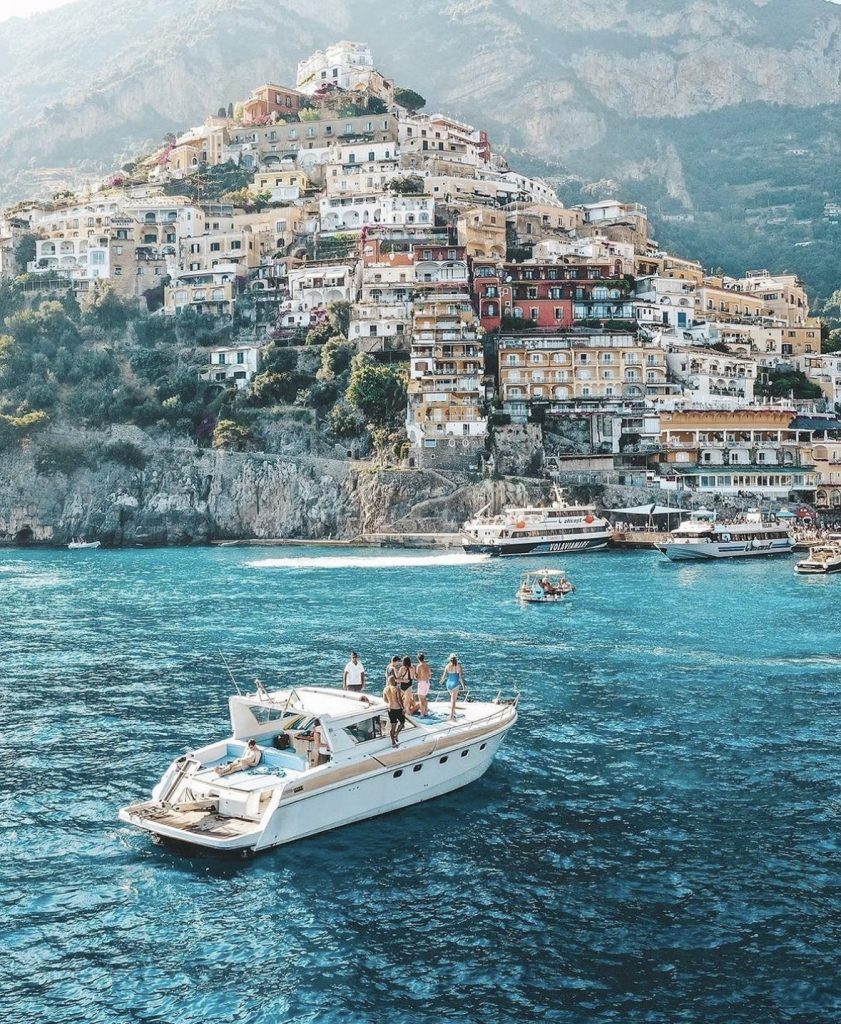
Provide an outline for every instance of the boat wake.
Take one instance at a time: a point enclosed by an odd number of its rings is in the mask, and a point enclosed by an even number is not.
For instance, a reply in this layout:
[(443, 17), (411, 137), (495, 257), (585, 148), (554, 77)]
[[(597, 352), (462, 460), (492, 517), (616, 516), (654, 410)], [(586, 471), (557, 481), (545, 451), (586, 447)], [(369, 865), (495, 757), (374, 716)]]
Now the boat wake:
[(268, 558), (249, 561), (244, 563), (246, 568), (265, 569), (311, 569), (337, 570), (351, 568), (374, 569), (391, 569), (396, 568), (461, 566), (484, 563), (490, 560), (490, 556), (482, 554), (452, 553), (431, 555), (422, 554), (380, 555), (363, 556), (357, 555), (312, 557), (314, 556)]

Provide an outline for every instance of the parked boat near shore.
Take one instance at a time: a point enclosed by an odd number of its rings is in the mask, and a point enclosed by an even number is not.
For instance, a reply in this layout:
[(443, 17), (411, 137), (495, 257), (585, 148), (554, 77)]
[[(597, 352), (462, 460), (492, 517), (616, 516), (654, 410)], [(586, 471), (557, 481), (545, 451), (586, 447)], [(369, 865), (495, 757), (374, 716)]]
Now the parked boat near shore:
[(794, 569), (796, 573), (804, 575), (820, 575), (841, 572), (841, 543), (816, 545), (810, 548), (808, 557), (796, 563)]
[(71, 550), (93, 549), (97, 549), (101, 547), (101, 541), (86, 542), (77, 537), (77, 539), (68, 543), (67, 548)]
[(717, 559), (737, 557), (750, 557), (789, 554), (793, 548), (794, 540), (788, 529), (780, 523), (763, 522), (760, 513), (749, 512), (742, 521), (730, 522), (718, 522), (691, 520), (683, 523), (679, 528), (671, 532), (659, 549), (669, 559), (675, 561), (694, 559)]
[(547, 507), (536, 506), (505, 509), (501, 515), (483, 516), (481, 512), (463, 525), (464, 547), (465, 552), (495, 555), (540, 555), (602, 549), (606, 546), (613, 531), (610, 523), (591, 506), (567, 505), (559, 495), (558, 499)]

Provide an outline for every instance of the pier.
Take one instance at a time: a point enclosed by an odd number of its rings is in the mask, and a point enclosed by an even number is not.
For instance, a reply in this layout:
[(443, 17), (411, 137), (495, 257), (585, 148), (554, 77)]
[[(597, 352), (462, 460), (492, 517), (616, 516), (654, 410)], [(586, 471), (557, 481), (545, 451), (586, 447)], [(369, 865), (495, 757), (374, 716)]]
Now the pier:
[(635, 530), (633, 531), (615, 531), (608, 542), (608, 547), (623, 549), (653, 549), (665, 540), (668, 534), (661, 531)]

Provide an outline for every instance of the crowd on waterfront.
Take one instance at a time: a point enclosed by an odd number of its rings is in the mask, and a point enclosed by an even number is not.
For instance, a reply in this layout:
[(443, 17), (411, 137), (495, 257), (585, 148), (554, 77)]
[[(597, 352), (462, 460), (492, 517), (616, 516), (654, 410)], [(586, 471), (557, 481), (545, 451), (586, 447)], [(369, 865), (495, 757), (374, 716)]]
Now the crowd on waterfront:
[[(403, 656), (393, 655), (385, 669), (383, 699), (388, 706), (392, 745), (397, 747), (399, 735), (405, 725), (406, 715), (426, 717), (430, 714), (428, 702), (433, 671), (423, 652), (418, 652), (416, 662), (408, 655)], [(440, 677), (440, 685), (446, 686), (450, 699), (450, 720), (455, 720), (458, 695), (465, 685), (464, 671), (457, 654), (453, 653), (449, 657)], [(342, 684), (347, 691), (362, 693), (369, 679), (358, 652), (354, 651), (344, 669)]]

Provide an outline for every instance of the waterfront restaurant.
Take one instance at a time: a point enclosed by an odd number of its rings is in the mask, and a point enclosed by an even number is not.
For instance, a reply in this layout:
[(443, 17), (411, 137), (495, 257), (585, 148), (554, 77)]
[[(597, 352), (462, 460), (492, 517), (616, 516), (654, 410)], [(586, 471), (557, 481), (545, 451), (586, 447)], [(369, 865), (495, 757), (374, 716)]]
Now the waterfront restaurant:
[(818, 484), (818, 475), (812, 467), (771, 465), (755, 466), (746, 465), (722, 466), (669, 464), (668, 475), (662, 478), (660, 486), (666, 489), (738, 495), (746, 492), (774, 499), (786, 499), (793, 492), (800, 498), (812, 501)]

